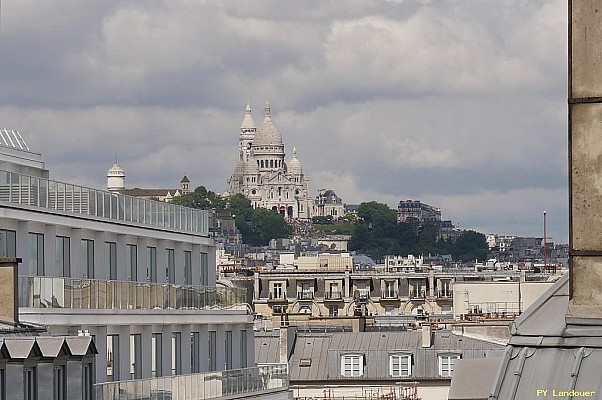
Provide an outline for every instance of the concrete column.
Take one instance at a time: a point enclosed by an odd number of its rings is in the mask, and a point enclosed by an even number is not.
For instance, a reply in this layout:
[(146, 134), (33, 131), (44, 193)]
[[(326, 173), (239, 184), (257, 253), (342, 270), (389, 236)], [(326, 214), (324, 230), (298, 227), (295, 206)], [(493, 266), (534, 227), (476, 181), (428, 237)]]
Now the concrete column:
[(119, 326), (116, 332), (119, 336), (119, 352), (118, 356), (119, 370), (119, 380), (126, 380), (130, 379), (130, 329), (129, 325), (122, 325), (124, 326)]
[(217, 332), (216, 337), (217, 346), (216, 344), (217, 349), (216, 354), (216, 366), (217, 370), (221, 370), (225, 368), (225, 332), (226, 328), (222, 323), (215, 328)]
[(164, 325), (162, 328), (162, 376), (170, 376), (172, 367), (171, 361), (172, 357), (172, 329), (171, 325)]
[(71, 277), (75, 278), (79, 278), (83, 277), (82, 263), (81, 256), (81, 229), (72, 228), (70, 235), (70, 259)]
[(18, 399), (24, 399), (24, 373), (22, 364), (17, 364), (7, 363), (5, 368), (6, 388), (6, 393), (10, 394), (11, 398)]
[(180, 357), (181, 361), (181, 374), (187, 374), (191, 373), (191, 360), (192, 356), (191, 351), (191, 325), (182, 325), (180, 329), (181, 335)]
[(144, 325), (141, 331), (142, 336), (141, 340), (142, 340), (141, 348), (142, 346), (142, 378), (150, 378), (152, 371), (152, 363), (151, 365), (152, 357), (152, 325)]
[(22, 258), (22, 262), (19, 266), (19, 275), (34, 275), (29, 269), (29, 253), (28, 248), (29, 234), (29, 223), (26, 221), (20, 221), (17, 223), (16, 242), (16, 256)]
[(56, 270), (56, 225), (47, 225), (43, 233), (44, 233), (44, 276), (57, 276), (61, 275)]
[(147, 269), (149, 265), (147, 245), (147, 238), (139, 237), (137, 241), (137, 247), (138, 245), (137, 253), (138, 251), (137, 258), (137, 278), (138, 282), (147, 282), (148, 279), (147, 274)]
[(106, 373), (107, 367), (107, 347), (106, 343), (107, 333), (107, 326), (97, 326), (95, 327), (90, 327), (90, 334), (94, 336), (94, 342), (97, 349), (98, 353), (95, 358), (95, 367), (96, 383), (101, 383), (107, 381), (107, 377)]
[(260, 272), (256, 271), (254, 273), (254, 295), (253, 299), (257, 301), (260, 297), (260, 286), (259, 273)]
[(166, 244), (167, 244), (165, 240), (158, 240), (157, 243), (157, 283), (167, 283), (167, 279), (166, 275), (167, 265)]
[(184, 263), (185, 265), (184, 257), (183, 246), (181, 242), (176, 242), (174, 247), (175, 269), (175, 284), (182, 284), (185, 282), (184, 277), (185, 276), (184, 271)]
[(192, 280), (192, 285), (200, 285), (201, 280), (200, 271), (200, 259), (201, 245), (193, 244), (191, 250), (191, 258)]
[(130, 272), (127, 267), (128, 264), (127, 259), (127, 248), (126, 250), (127, 242), (127, 235), (117, 235), (116, 246), (117, 274), (117, 280), (126, 281), (130, 275)]
[(94, 235), (94, 276), (88, 278), (101, 279), (108, 279), (109, 273), (108, 266), (106, 260), (105, 237), (105, 233), (101, 231), (97, 231)]
[(208, 346), (201, 345), (210, 341), (209, 340), (209, 335), (208, 333), (209, 329), (209, 325), (201, 325), (199, 329), (200, 348), (199, 361), (200, 366), (199, 371), (202, 372), (206, 372), (210, 369), (208, 367), (209, 355), (209, 350)]
[(602, 9), (602, 0), (569, 1), (569, 128), (569, 202), (570, 214), (569, 221), (570, 265), (569, 304), (567, 315), (567, 324), (599, 324), (602, 320), (602, 231), (602, 193), (599, 182), (602, 178), (602, 164), (600, 160), (602, 153), (602, 79), (602, 54), (598, 45), (602, 40), (602, 24), (597, 10)]

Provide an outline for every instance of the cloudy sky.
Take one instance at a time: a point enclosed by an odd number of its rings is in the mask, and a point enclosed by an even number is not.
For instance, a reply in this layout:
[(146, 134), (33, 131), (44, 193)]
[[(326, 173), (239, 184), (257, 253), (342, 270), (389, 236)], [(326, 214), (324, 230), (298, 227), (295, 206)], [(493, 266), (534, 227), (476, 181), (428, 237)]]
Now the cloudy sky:
[(567, 0), (404, 0), (203, 1), (199, 0), (90, 1), (74, 0), (3, 0), (0, 6), (0, 83), (0, 126), (20, 131), (32, 150), (41, 152), (54, 179), (102, 188), (106, 186), (106, 172), (117, 159), (127, 173), (127, 187), (178, 187), (181, 176), (188, 175), (194, 187), (201, 185), (222, 193), (237, 161), (237, 141), (245, 106), (249, 101), (257, 125), (263, 120), (263, 103), (269, 96), (274, 121), (282, 133), (289, 159), (295, 146), (314, 194), (321, 188), (333, 188), (348, 205), (373, 200), (395, 207), (401, 199), (416, 199), (441, 208), (444, 216), (463, 227), (490, 233), (542, 236), (542, 210), (548, 211), (548, 233), (558, 242), (567, 242)]

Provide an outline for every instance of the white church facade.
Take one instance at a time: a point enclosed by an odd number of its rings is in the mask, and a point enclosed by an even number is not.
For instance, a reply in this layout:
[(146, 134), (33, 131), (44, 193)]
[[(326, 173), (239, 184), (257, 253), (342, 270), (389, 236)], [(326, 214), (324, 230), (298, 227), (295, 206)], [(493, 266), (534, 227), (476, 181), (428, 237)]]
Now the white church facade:
[(285, 148), (280, 131), (272, 121), (270, 103), (266, 101), (264, 109), (264, 121), (258, 129), (251, 115), (251, 108), (247, 104), (239, 138), (239, 161), (228, 182), (227, 195), (242, 194), (249, 199), (254, 208), (264, 208), (277, 211), (286, 218), (311, 219), (313, 201), (308, 194), (309, 179), (304, 173), (295, 148), (289, 161), (285, 161)]

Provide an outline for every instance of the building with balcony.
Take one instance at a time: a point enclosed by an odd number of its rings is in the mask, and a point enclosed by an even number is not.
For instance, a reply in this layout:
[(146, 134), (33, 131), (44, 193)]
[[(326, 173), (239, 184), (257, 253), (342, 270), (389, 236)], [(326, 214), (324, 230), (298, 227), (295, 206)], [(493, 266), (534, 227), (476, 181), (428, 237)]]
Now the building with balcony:
[(131, 196), (50, 180), (40, 153), (31, 152), (17, 132), (4, 130), (0, 146), (0, 255), (22, 258), (19, 268), (19, 311), (22, 321), (46, 326), (50, 334), (64, 336), (82, 335), (91, 337), (98, 352), (94, 362), (94, 381), (99, 384), (114, 381), (149, 379), (254, 367), (253, 325), (243, 293), (236, 289), (216, 287), (215, 247), (209, 233), (207, 212)]

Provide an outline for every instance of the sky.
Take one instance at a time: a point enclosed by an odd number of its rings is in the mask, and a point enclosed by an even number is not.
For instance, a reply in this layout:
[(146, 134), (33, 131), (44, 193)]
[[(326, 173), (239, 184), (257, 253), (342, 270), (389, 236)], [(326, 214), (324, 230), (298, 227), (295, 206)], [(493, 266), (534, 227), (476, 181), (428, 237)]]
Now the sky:
[(106, 172), (116, 160), (126, 170), (126, 187), (160, 188), (177, 187), (185, 174), (193, 187), (202, 185), (222, 194), (238, 159), (238, 138), (246, 104), (250, 103), (256, 125), (262, 124), (264, 100), (269, 99), (273, 121), (282, 133), (288, 161), (295, 146), (314, 197), (321, 188), (332, 188), (347, 205), (376, 200), (396, 208), (400, 200), (414, 199), (441, 208), (443, 217), (466, 229), (503, 235), (543, 236), (543, 210), (547, 211), (547, 235), (557, 242), (568, 243), (567, 104), (567, 0), (300, 0), (205, 1), (201, 0), (86, 1), (76, 0), (5, 0), (0, 3), (0, 127), (19, 130), (32, 151), (41, 152), (53, 179), (99, 188), (106, 188)]

